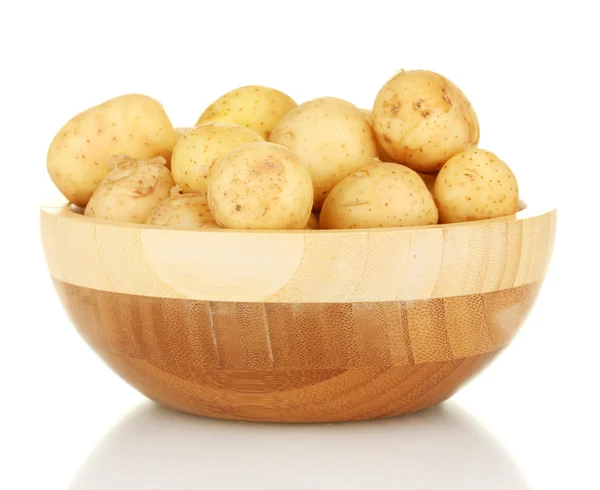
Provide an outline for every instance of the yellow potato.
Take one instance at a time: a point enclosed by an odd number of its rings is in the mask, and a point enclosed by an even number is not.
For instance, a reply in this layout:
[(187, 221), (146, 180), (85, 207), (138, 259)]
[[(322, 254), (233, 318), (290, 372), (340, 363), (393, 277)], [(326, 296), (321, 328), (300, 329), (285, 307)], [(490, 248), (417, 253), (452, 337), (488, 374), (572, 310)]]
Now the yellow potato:
[(252, 129), (264, 139), (268, 139), (273, 129), (282, 117), (297, 105), (293, 99), (281, 91), (263, 86), (244, 86), (226, 93), (211, 104), (203, 113), (197, 121), (196, 125), (208, 122), (229, 122)]
[(196, 127), (182, 138), (174, 148), (171, 163), (171, 168), (174, 179), (183, 192), (196, 192), (205, 191), (207, 187), (207, 179), (212, 165), (232, 149), (247, 143), (264, 140), (257, 133), (250, 129), (238, 125), (225, 123), (208, 123)]
[(178, 141), (184, 136), (192, 130), (194, 128), (184, 127), (178, 127), (174, 129), (177, 137), (177, 141)]
[(324, 202), (320, 216), (320, 228), (327, 229), (394, 227), (437, 224), (438, 212), (432, 196), (417, 173), (407, 167), (398, 164), (375, 161), (375, 162), (348, 176), (332, 189)]
[(377, 147), (373, 131), (363, 114), (355, 105), (337, 98), (324, 97), (301, 104), (286, 115), (273, 130), (269, 141), (285, 146), (293, 152), (308, 166), (313, 182), (315, 200), (314, 207), (319, 210), (327, 194), (334, 186), (348, 175), (369, 163), (377, 156)]
[(169, 197), (171, 189), (175, 185), (170, 172), (166, 166), (166, 161), (162, 156), (151, 159), (136, 159), (130, 158), (126, 155), (118, 155), (109, 162), (115, 167), (101, 182), (92, 195), (85, 209), (86, 216), (118, 221), (137, 223), (144, 223), (151, 212), (159, 203)]
[(422, 70), (402, 71), (389, 80), (378, 93), (373, 108), (374, 130), (380, 144), (395, 161), (404, 164), (417, 171), (433, 173), (438, 171), (450, 157), (477, 144), (479, 140), (479, 124), (476, 114), (467, 98), (459, 88), (448, 79), (436, 73)]
[[(377, 147), (377, 151), (379, 160), (383, 162), (395, 162), (392, 158), (379, 143), (380, 142), (376, 141)], [(370, 126), (373, 127), (373, 120), (372, 111), (368, 109), (360, 109)]]
[(454, 156), (443, 166), (439, 173), (434, 186), (434, 195), (439, 211), (441, 223), (449, 223), (479, 220), (511, 215), (518, 211), (519, 194), (517, 181), (511, 169), (493, 153), (480, 149), (471, 149)]
[(176, 228), (201, 229), (202, 228), (218, 228), (218, 227), (209, 209), (206, 192), (200, 192), (202, 193), (176, 194), (162, 202), (152, 210), (146, 221), (147, 224), (157, 225)]
[(427, 173), (417, 172), (424, 182), (428, 190), (433, 194), (433, 191), (435, 183), (438, 173), (435, 173), (431, 174)]
[(123, 153), (135, 158), (152, 158), (158, 156), (164, 157), (168, 162), (177, 139), (174, 129), (163, 108), (157, 101), (144, 95), (132, 94), (118, 97), (84, 111), (66, 123), (54, 138), (50, 146), (47, 157), (47, 169), (52, 180), (64, 196), (71, 202), (84, 208), (100, 181), (111, 171), (108, 162), (112, 155)]
[(311, 213), (308, 221), (305, 227), (305, 229), (319, 229), (319, 220), (315, 214)]
[(208, 197), (210, 209), (218, 225), (225, 228), (254, 229), (301, 229), (305, 227), (310, 217), (313, 199), (312, 183), (308, 169), (298, 157), (284, 147), (272, 143), (262, 142), (254, 142), (238, 147), (227, 154), (213, 166), (208, 181)]

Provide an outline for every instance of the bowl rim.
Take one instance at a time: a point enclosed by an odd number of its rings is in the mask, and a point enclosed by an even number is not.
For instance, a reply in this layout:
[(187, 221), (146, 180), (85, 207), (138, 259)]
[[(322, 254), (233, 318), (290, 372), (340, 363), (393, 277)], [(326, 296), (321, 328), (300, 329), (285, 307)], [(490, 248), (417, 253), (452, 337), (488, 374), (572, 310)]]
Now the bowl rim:
[(391, 232), (406, 233), (424, 230), (440, 230), (457, 228), (482, 226), (493, 223), (520, 221), (539, 216), (555, 211), (557, 207), (538, 202), (532, 206), (523, 200), (519, 199), (519, 211), (511, 215), (495, 218), (466, 222), (443, 224), (394, 227), (361, 228), (345, 229), (307, 229), (289, 230), (267, 229), (232, 229), (216, 228), (196, 229), (169, 227), (159, 225), (141, 224), (109, 220), (82, 215), (83, 210), (63, 199), (47, 200), (41, 205), (40, 212), (48, 215), (52, 215), (62, 219), (88, 222), (100, 226), (106, 226), (118, 228), (128, 228), (152, 230), (159, 230), (167, 232), (206, 234), (224, 233), (247, 234), (262, 234), (281, 235), (298, 234), (311, 235), (318, 234), (343, 235), (373, 233), (387, 233)]

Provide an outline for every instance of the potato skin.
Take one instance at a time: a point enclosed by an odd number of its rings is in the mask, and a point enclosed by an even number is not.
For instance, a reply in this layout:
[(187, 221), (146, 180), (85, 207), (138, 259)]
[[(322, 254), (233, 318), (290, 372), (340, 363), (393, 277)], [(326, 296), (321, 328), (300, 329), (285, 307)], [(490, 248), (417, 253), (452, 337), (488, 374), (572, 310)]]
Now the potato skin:
[(438, 212), (432, 196), (417, 173), (406, 167), (398, 164), (376, 161), (340, 181), (329, 194), (324, 202), (320, 216), (320, 227), (329, 229), (395, 227), (437, 224)]
[[(377, 140), (376, 141), (377, 147), (378, 159), (383, 162), (394, 162), (393, 158), (387, 153)], [(364, 108), (359, 110), (362, 112), (370, 126), (373, 128), (373, 120), (372, 111)]]
[(334, 97), (323, 97), (306, 102), (291, 111), (280, 121), (271, 134), (270, 141), (285, 146), (293, 152), (308, 166), (313, 182), (315, 200), (314, 208), (319, 210), (327, 194), (334, 186), (351, 173), (370, 163), (377, 154), (377, 146), (373, 131), (362, 112), (351, 103)]
[(427, 173), (417, 172), (417, 174), (421, 177), (430, 193), (433, 194), (434, 187), (436, 179), (438, 175), (438, 173)]
[(94, 192), (85, 209), (85, 216), (125, 222), (144, 223), (151, 212), (160, 202), (168, 198), (171, 190), (175, 184), (169, 171), (166, 166), (166, 160), (162, 157), (151, 159), (132, 159), (125, 155), (118, 155), (111, 161), (117, 164), (101, 182)]
[(207, 107), (198, 120), (196, 126), (206, 122), (227, 122), (250, 128), (258, 134), (267, 141), (273, 129), (282, 117), (298, 104), (291, 97), (280, 91), (269, 87), (252, 85), (240, 87), (224, 94)]
[(404, 164), (415, 170), (428, 173), (437, 172), (447, 160), (457, 153), (477, 145), (479, 138), (479, 124), (476, 114), (469, 101), (460, 89), (448, 79), (434, 72), (422, 70), (402, 71), (389, 80), (381, 89), (376, 98), (373, 109), (374, 129), (379, 143), (396, 162)]
[(242, 126), (226, 123), (207, 123), (196, 127), (182, 137), (174, 148), (171, 163), (171, 170), (175, 181), (180, 187), (183, 192), (196, 192), (207, 191), (207, 179), (212, 165), (232, 149), (247, 143), (264, 140), (257, 133), (252, 130)]
[(147, 224), (176, 228), (194, 229), (213, 228), (218, 228), (209, 208), (206, 192), (199, 193), (181, 194), (172, 196), (159, 204), (151, 212), (146, 221)]
[(110, 157), (116, 154), (125, 153), (132, 157), (143, 158), (164, 157), (168, 162), (177, 139), (173, 126), (160, 103), (149, 97), (137, 94), (129, 94), (114, 98), (80, 113), (65, 124), (52, 141), (47, 154), (47, 169), (54, 184), (69, 201), (84, 208), (95, 189), (110, 170), (108, 163)]
[(211, 211), (218, 225), (225, 228), (244, 229), (301, 229), (305, 227), (310, 217), (313, 199), (312, 182), (307, 168), (300, 159), (286, 148), (272, 143), (262, 142), (254, 142), (239, 147), (228, 153), (213, 166), (208, 181), (208, 198)]
[(317, 216), (313, 213), (311, 213), (308, 221), (305, 227), (305, 229), (319, 229), (319, 220)]
[(434, 186), (434, 196), (439, 210), (441, 223), (454, 223), (494, 218), (513, 214), (518, 211), (519, 194), (517, 180), (508, 165), (491, 152), (481, 149), (471, 149), (454, 156), (443, 166), (439, 173)]

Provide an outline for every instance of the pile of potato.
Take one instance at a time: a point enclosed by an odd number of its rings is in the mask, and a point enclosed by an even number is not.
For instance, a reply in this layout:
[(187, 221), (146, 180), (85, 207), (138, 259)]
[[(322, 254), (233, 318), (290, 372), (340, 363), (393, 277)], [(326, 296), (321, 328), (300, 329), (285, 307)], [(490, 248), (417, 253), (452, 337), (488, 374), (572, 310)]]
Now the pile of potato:
[(335, 229), (412, 226), (480, 220), (514, 214), (518, 209), (518, 184), (510, 168), (491, 152), (477, 148), (479, 133), (478, 118), (464, 93), (448, 79), (430, 71), (399, 71), (378, 92), (372, 110), (360, 109), (348, 101), (326, 96), (299, 104), (278, 90), (260, 86), (245, 86), (224, 94), (204, 111), (193, 128), (174, 128), (162, 106), (152, 98), (137, 94), (120, 96), (82, 112), (65, 124), (51, 143), (47, 159), (48, 172), (56, 186), (69, 201), (85, 209), (85, 215), (110, 220), (183, 228), (278, 229)]

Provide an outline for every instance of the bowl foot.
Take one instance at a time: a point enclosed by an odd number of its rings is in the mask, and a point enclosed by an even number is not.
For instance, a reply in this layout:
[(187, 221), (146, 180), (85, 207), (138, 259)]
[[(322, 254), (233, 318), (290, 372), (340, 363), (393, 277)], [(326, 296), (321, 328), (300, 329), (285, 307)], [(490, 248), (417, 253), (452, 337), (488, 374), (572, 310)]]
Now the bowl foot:
[(168, 373), (144, 361), (134, 360), (112, 359), (110, 363), (124, 379), (149, 398), (163, 406), (179, 411), (201, 416), (221, 419), (262, 422), (297, 423), (316, 423), (354, 421), (393, 417), (415, 412), (443, 403), (496, 356), (497, 351), (458, 360), (388, 368), (366, 368), (339, 370), (320, 370), (311, 373), (232, 370), (208, 370), (184, 376)]

